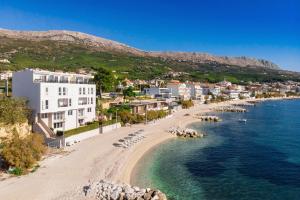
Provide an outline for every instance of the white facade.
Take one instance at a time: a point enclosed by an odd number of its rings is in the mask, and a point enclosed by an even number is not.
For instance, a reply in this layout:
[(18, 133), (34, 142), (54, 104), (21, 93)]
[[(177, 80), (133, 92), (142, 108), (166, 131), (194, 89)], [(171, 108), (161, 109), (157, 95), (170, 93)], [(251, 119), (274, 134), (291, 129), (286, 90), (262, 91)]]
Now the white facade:
[(209, 89), (210, 93), (211, 93), (215, 96), (218, 96), (221, 92), (221, 88), (217, 86), (214, 87)]
[(237, 90), (228, 90), (224, 92), (224, 93), (228, 94), (230, 99), (237, 100), (239, 99), (239, 94), (241, 93)]
[(153, 98), (158, 98), (167, 99), (171, 98), (172, 95), (170, 90), (169, 89), (169, 88), (152, 87), (148, 88), (144, 88), (144, 90), (145, 94), (151, 96)]
[(203, 95), (203, 89), (199, 83), (186, 83), (187, 86), (190, 90), (190, 94), (192, 99), (199, 100), (201, 100)]
[(26, 69), (24, 70), (13, 73), (12, 84), (12, 93), (14, 97), (24, 97), (29, 101), (29, 105), (33, 112), (35, 118), (35, 122), (42, 122), (55, 131), (60, 130), (67, 130), (76, 128), (88, 122), (94, 121), (96, 116), (95, 112), (96, 110), (96, 86), (90, 82), (93, 76), (68, 73), (44, 71), (40, 70)]
[(251, 97), (251, 93), (248, 91), (241, 91), (239, 95), (240, 97), (245, 98), (250, 98)]
[(184, 100), (188, 100), (191, 99), (191, 89), (188, 87), (187, 87), (185, 83), (175, 82), (171, 82), (167, 84), (167, 88), (171, 91), (172, 97), (180, 98)]
[(0, 73), (0, 80), (7, 80), (11, 78), (12, 78), (12, 72), (11, 71), (8, 71)]

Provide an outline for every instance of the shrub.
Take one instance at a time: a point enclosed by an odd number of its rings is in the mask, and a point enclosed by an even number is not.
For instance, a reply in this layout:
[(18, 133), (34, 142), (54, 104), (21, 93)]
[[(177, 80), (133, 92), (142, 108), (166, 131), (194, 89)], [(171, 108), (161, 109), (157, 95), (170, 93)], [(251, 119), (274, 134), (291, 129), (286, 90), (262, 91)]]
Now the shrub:
[(156, 111), (158, 112), (158, 118), (163, 118), (167, 116), (169, 114), (167, 112), (163, 110)]
[(187, 109), (194, 106), (194, 104), (192, 100), (185, 100), (181, 101), (181, 104), (183, 109)]
[(120, 116), (121, 120), (124, 124), (128, 123), (132, 123), (134, 120), (134, 116), (128, 111), (122, 111), (117, 114)]
[(137, 114), (136, 116), (135, 114), (134, 123), (141, 123), (145, 121), (145, 117), (146, 116), (142, 115)]
[(15, 167), (8, 170), (9, 175), (10, 174), (14, 174), (13, 175), (19, 176), (23, 174), (23, 170), (21, 168)]
[(21, 138), (17, 132), (14, 132), (12, 138), (6, 138), (3, 142), (3, 146), (0, 153), (4, 160), (10, 166), (24, 170), (31, 168), (36, 162), (40, 160), (42, 156), (45, 152), (45, 147), (43, 144), (43, 139), (41, 135), (36, 134), (32, 134), (24, 138)]
[(158, 118), (158, 115), (156, 111), (150, 110), (151, 111), (147, 111), (147, 120), (151, 121)]
[(148, 111), (147, 114), (147, 120), (151, 121), (157, 119), (163, 118), (163, 117), (167, 116), (167, 113), (165, 111), (161, 110), (157, 111), (151, 110), (152, 111)]
[(6, 124), (12, 125), (18, 123), (25, 123), (29, 119), (31, 112), (28, 106), (26, 101), (22, 99), (8, 98), (4, 97), (6, 98), (0, 98), (0, 122)]

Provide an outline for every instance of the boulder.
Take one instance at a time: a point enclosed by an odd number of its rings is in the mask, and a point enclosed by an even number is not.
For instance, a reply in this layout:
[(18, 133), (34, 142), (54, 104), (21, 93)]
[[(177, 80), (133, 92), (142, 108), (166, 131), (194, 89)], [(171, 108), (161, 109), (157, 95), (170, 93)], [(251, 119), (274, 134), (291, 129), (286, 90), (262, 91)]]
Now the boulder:
[(120, 195), (119, 191), (115, 190), (111, 193), (111, 196), (110, 196), (112, 200), (117, 200), (118, 199)]

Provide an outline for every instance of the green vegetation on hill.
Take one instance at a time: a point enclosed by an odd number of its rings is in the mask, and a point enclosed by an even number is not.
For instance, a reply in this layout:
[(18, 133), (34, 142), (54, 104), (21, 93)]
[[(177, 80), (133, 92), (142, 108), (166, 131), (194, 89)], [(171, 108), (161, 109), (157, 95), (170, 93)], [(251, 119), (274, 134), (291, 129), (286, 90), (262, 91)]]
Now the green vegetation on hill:
[(80, 68), (92, 69), (93, 68), (102, 67), (111, 71), (116, 71), (116, 75), (120, 78), (126, 77), (132, 79), (174, 78), (165, 76), (169, 71), (180, 72), (184, 72), (188, 73), (175, 79), (215, 82), (222, 80), (225, 78), (235, 83), (239, 82), (254, 81), (259, 81), (263, 82), (293, 80), (300, 81), (300, 73), (289, 72), (258, 67), (248, 67), (230, 66), (217, 63), (198, 63), (169, 60), (151, 57), (136, 56), (129, 53), (122, 53), (110, 51), (100, 51), (95, 48), (68, 42), (56, 41), (32, 41), (20, 39), (13, 39), (4, 37), (0, 37), (0, 58), (8, 58), (11, 63), (7, 64), (1, 64), (0, 70), (17, 70), (29, 67), (36, 67), (51, 70), (75, 71)]

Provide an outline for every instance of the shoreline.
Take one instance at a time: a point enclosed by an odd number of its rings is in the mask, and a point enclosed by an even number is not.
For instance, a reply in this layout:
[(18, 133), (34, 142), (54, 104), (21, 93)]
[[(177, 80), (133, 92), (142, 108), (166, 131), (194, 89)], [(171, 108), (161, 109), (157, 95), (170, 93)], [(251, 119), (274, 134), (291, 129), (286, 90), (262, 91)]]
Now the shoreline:
[[(300, 97), (275, 97), (277, 98), (249, 99), (239, 100), (222, 102), (218, 103), (207, 104), (203, 104), (195, 106), (192, 108), (193, 109), (190, 114), (189, 120), (183, 120), (185, 121), (179, 123), (182, 128), (187, 128), (189, 125), (198, 121), (200, 122), (199, 119), (193, 117), (194, 114), (206, 114), (212, 112), (214, 108), (222, 106), (227, 106), (235, 104), (242, 103), (249, 101), (258, 102), (256, 103), (267, 101), (289, 100), (295, 100), (300, 99)], [(138, 154), (133, 155), (129, 161), (127, 162), (130, 162), (125, 168), (123, 172), (122, 176), (119, 177), (120, 181), (133, 185), (133, 180), (136, 179), (134, 171), (139, 162), (145, 155), (151, 151), (157, 146), (173, 138), (176, 138), (176, 136), (171, 136), (169, 137), (164, 137), (159, 140), (155, 141), (151, 144), (146, 144), (148, 145), (141, 147), (144, 148), (139, 150), (139, 147), (136, 148), (136, 153)], [(194, 109), (198, 109), (202, 107), (207, 106), (207, 108), (203, 110), (194, 111), (196, 110)], [(164, 134), (169, 134), (164, 131)], [(188, 109), (185, 111), (189, 111), (191, 109)], [(184, 117), (186, 116), (181, 116)]]

